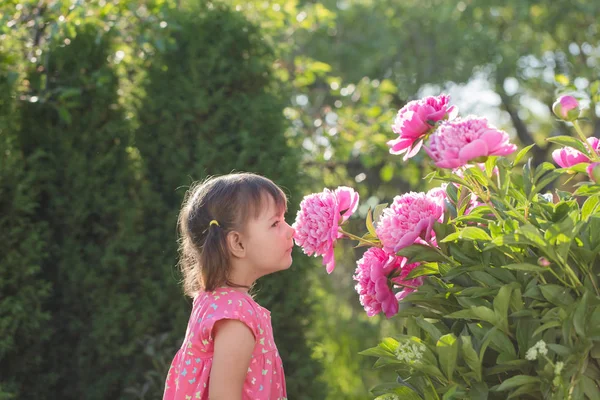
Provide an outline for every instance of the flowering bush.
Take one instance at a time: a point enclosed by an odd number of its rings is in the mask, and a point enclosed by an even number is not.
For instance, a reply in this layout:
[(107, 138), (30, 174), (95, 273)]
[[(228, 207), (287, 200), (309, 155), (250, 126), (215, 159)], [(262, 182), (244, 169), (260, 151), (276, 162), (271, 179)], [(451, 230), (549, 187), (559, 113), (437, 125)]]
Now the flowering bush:
[[(359, 196), (346, 187), (342, 189), (349, 197), (338, 205), (329, 190), (306, 197), (296, 220), (297, 242), (308, 255), (325, 255), (329, 273), (336, 241), (344, 237), (369, 247), (357, 264), (354, 277), (359, 298), (369, 317), (382, 312), (387, 317), (402, 318), (402, 331), (361, 354), (377, 357), (376, 367), (393, 367), (398, 374), (397, 381), (380, 385), (372, 390), (379, 399), (496, 399), (519, 398), (546, 399), (600, 399), (600, 184), (600, 162), (597, 138), (586, 139), (578, 123), (579, 106), (576, 100), (564, 95), (553, 107), (558, 118), (572, 122), (578, 137), (559, 136), (547, 139), (564, 147), (552, 154), (557, 166), (547, 162), (533, 167), (531, 160), (521, 163), (532, 146), (520, 150), (511, 161), (504, 157), (517, 151), (506, 133), (493, 127), (483, 118), (471, 117), (448, 120), (451, 108), (445, 95), (412, 102), (399, 112), (393, 130), (400, 138), (389, 143), (392, 152), (413, 156), (422, 145), (439, 169), (425, 178), (442, 184), (426, 193), (408, 193), (395, 197), (391, 206), (381, 205), (367, 213), (365, 234), (357, 235), (344, 231), (341, 225), (355, 211)], [(558, 188), (552, 193), (542, 193), (547, 186), (572, 179), (577, 174), (587, 174), (573, 192)]]

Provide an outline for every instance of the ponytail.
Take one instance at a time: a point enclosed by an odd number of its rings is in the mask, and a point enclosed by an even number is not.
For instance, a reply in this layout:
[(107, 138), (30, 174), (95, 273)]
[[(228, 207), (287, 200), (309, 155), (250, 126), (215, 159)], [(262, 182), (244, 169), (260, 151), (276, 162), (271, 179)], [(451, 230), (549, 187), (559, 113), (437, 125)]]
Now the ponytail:
[(213, 225), (208, 227), (203, 245), (201, 249), (199, 263), (201, 267), (202, 286), (205, 291), (212, 291), (224, 283), (223, 282), (227, 283), (228, 279), (227, 273), (229, 269), (230, 259), (230, 255), (228, 250), (226, 241), (227, 233), (221, 226)]

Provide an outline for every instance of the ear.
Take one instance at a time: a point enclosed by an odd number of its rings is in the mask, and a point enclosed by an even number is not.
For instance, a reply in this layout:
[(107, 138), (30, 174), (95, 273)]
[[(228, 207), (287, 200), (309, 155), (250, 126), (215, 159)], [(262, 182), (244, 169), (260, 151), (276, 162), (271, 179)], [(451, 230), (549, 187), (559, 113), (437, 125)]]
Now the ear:
[(242, 241), (243, 237), (240, 233), (235, 231), (232, 231), (227, 234), (226, 239), (227, 246), (229, 251), (233, 256), (237, 258), (241, 258), (245, 257), (246, 251), (245, 247)]

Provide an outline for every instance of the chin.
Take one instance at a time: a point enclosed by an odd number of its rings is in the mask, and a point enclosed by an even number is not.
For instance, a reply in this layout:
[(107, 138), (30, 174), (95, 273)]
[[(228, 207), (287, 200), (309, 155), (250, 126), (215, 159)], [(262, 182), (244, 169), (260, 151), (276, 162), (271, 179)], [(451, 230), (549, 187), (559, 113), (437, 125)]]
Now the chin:
[(285, 264), (282, 268), (281, 270), (286, 270), (290, 268), (292, 264), (292, 263), (291, 259), (290, 262)]

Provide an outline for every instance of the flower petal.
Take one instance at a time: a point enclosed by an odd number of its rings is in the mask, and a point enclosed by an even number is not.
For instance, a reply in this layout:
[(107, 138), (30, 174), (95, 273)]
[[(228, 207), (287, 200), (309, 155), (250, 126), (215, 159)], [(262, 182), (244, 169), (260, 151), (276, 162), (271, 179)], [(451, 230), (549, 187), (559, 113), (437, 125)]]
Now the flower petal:
[(460, 149), (459, 153), (459, 157), (463, 162), (467, 162), (476, 158), (488, 155), (488, 148), (487, 143), (483, 140), (477, 139)]

